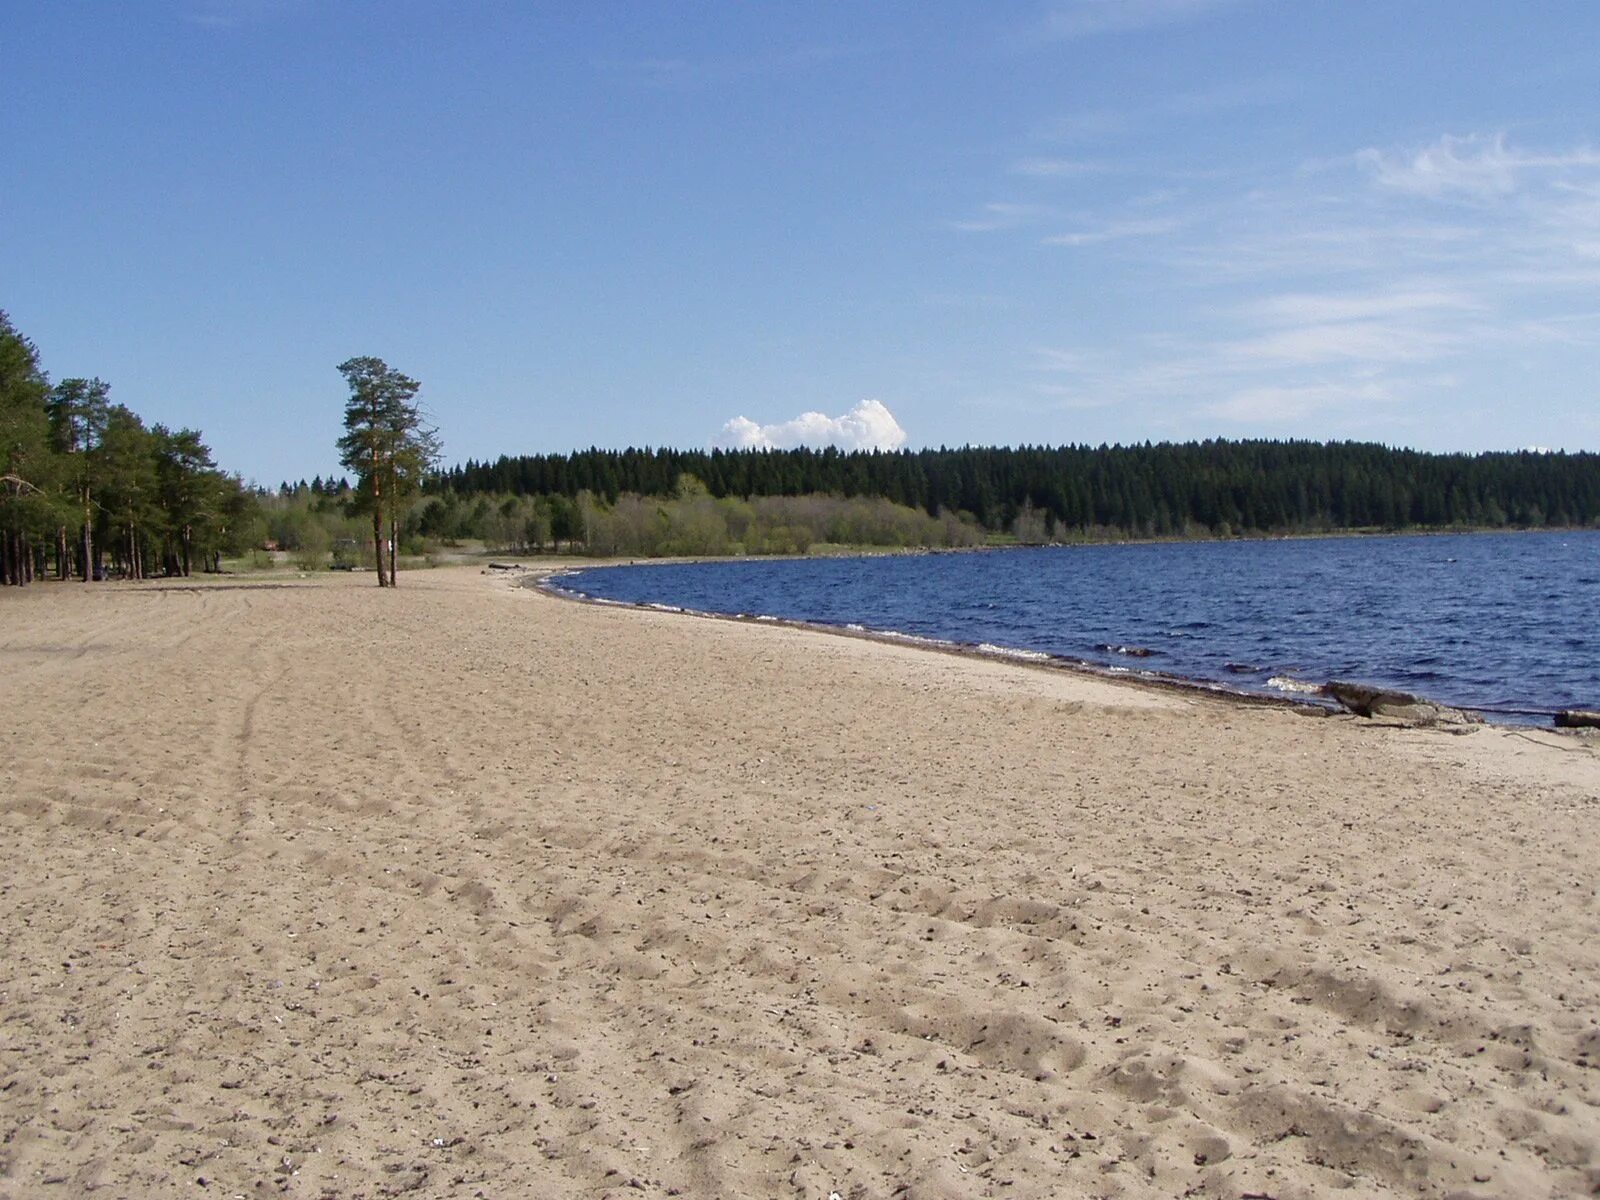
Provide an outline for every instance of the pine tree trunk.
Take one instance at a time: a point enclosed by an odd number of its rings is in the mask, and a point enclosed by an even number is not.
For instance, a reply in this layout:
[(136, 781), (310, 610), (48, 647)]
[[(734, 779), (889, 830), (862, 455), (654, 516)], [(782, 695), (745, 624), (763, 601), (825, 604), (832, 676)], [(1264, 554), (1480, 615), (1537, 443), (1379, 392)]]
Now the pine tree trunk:
[(391, 512), (389, 531), (390, 535), (388, 548), (389, 556), (389, 565), (390, 587), (397, 587), (397, 529), (394, 514)]
[(82, 562), (83, 582), (88, 583), (93, 581), (93, 545), (92, 512), (87, 491), (84, 495), (84, 522), (82, 534)]
[(383, 530), (381, 509), (374, 503), (373, 524), (374, 545), (378, 583), (380, 587), (390, 586), (385, 571), (385, 558), (382, 534)]

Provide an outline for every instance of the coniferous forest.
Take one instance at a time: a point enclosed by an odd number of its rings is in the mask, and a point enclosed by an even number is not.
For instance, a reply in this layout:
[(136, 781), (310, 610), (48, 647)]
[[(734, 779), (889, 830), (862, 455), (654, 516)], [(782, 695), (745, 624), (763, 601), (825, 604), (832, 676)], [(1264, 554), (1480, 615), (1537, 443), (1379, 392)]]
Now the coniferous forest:
[(89, 581), (111, 574), (135, 579), (153, 575), (190, 575), (194, 569), (218, 570), (221, 556), (247, 549), (258, 528), (258, 500), (237, 478), (218, 469), (198, 430), (147, 426), (135, 412), (112, 401), (110, 385), (97, 378), (64, 378), (52, 385), (31, 342), (0, 311), (0, 584), (20, 585), (45, 575)]
[(712, 498), (828, 496), (880, 498), (929, 515), (960, 514), (988, 531), (1011, 531), (1028, 540), (1092, 537), (1202, 537), (1382, 529), (1583, 527), (1600, 524), (1600, 455), (1535, 452), (1430, 454), (1372, 444), (1253, 440), (1141, 445), (946, 449), (890, 452), (845, 452), (834, 449), (699, 451), (593, 449), (566, 455), (507, 457), (443, 471), (428, 485), (433, 494), (462, 499), (480, 495), (577, 497), (586, 494), (609, 506), (625, 496), (671, 497), (683, 476), (699, 480)]

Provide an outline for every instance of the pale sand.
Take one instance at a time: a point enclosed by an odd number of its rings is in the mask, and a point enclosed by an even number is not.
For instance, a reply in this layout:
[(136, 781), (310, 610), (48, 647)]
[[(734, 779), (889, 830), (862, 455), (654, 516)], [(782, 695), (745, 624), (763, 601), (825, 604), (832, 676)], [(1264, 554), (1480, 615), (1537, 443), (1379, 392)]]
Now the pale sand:
[(361, 577), (202, 586), (44, 586), (0, 597), (0, 810), (6, 842), (0, 973), (0, 1195), (549, 1196), (1057, 1197), (1577, 1195), (1600, 1185), (1600, 960), (1594, 873), (1600, 861), (1600, 754), (1585, 740), (1487, 729), (1463, 736), (1304, 716), (824, 634), (562, 602), (465, 569), (408, 574), (394, 594)]

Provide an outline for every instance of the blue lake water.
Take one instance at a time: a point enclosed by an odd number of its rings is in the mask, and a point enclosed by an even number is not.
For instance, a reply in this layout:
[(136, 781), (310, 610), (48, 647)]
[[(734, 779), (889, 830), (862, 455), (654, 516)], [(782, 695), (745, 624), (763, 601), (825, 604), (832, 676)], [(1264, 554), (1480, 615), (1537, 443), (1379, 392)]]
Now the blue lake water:
[(770, 616), (1044, 654), (1108, 667), (1167, 674), (1261, 694), (1287, 694), (1336, 678), (1390, 686), (1460, 706), (1491, 709), (1600, 708), (1600, 531), (1583, 531), (1031, 548), (979, 553), (803, 560), (742, 560), (587, 569), (559, 578), (559, 587), (595, 598), (721, 613)]

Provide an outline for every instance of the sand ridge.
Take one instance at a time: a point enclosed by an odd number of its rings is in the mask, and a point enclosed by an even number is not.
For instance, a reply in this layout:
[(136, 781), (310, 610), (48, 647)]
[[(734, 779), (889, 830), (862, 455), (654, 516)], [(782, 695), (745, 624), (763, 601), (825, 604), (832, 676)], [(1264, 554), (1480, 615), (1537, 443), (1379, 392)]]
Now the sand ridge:
[(349, 577), (93, 588), (51, 585), (0, 598), (0, 810), (11, 852), (0, 893), (0, 1194), (415, 1196), (1324, 1196), (1566, 1196), (1600, 1186), (1600, 969), (1594, 886), (1600, 757), (1582, 740), (1386, 729), (799, 631), (563, 602), (466, 569), (409, 574), (393, 594)]

